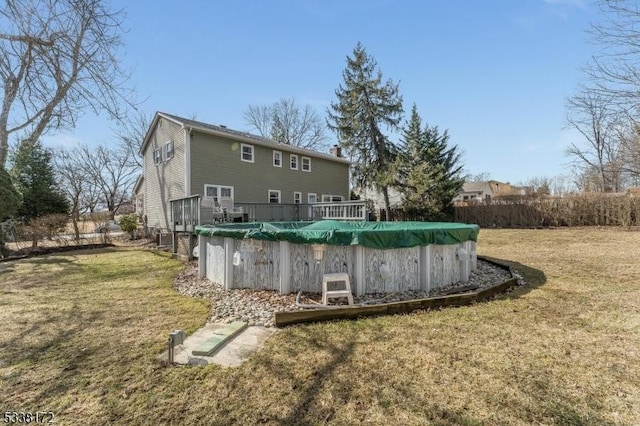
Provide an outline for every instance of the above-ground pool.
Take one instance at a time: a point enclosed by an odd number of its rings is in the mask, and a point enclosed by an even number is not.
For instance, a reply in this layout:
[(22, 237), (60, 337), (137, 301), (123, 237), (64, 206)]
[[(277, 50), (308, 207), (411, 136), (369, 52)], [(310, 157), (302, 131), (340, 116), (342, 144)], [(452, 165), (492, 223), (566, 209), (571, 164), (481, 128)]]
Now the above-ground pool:
[(326, 220), (315, 222), (241, 223), (197, 226), (199, 274), (228, 289), (239, 288), (267, 289), (276, 290), (283, 294), (299, 291), (321, 293), (322, 278), (324, 274), (344, 272), (349, 274), (352, 289), (357, 295), (412, 290), (430, 291), (459, 281), (468, 281), (470, 273), (477, 267), (476, 244), (479, 229), (477, 225), (454, 223), (410, 222), (348, 222)]

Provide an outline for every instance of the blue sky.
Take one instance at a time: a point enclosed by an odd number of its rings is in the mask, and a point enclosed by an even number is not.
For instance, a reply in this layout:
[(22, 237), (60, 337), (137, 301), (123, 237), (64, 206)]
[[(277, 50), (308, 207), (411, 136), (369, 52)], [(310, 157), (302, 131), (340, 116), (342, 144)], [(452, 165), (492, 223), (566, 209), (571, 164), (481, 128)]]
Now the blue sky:
[[(451, 142), (461, 148), (466, 171), (475, 174), (486, 172), (494, 179), (516, 183), (535, 177), (568, 174), (565, 145), (580, 138), (565, 129), (565, 102), (582, 77), (580, 70), (595, 49), (587, 40), (586, 29), (598, 16), (596, 8), (587, 0), (426, 0), (422, 1), (358, 0), (146, 1), (113, 0), (113, 6), (126, 9), (123, 61), (133, 72), (131, 83), (145, 101), (141, 108), (150, 114), (157, 110), (248, 131), (243, 114), (249, 104), (269, 104), (281, 98), (295, 98), (300, 105), (311, 104), (323, 117), (342, 78), (342, 69), (358, 40), (377, 61), (385, 77), (399, 82), (407, 115), (415, 102), (424, 121), (450, 131)], [(48, 137), (47, 144), (113, 144), (113, 124), (103, 117), (85, 115), (75, 130)], [(331, 144), (336, 137), (328, 132)]]

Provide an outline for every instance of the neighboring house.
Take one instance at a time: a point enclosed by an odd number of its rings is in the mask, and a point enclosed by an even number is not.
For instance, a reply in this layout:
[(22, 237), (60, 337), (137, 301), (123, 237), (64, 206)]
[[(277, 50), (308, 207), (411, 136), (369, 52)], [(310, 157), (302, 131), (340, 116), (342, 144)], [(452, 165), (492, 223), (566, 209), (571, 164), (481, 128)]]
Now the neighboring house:
[[(382, 192), (369, 187), (360, 190), (356, 189), (355, 192), (362, 200), (366, 200), (368, 204), (372, 207), (375, 212), (385, 208), (384, 197)], [(402, 206), (402, 194), (394, 188), (390, 187), (388, 189), (389, 203), (391, 208), (397, 208)]]
[(136, 212), (136, 208), (135, 204), (131, 201), (123, 201), (115, 210), (114, 215), (125, 215), (132, 214)]
[(247, 203), (297, 204), (349, 200), (349, 162), (334, 151), (334, 156), (278, 143), (262, 137), (157, 111), (141, 147), (144, 165), (143, 178), (136, 183), (136, 199), (141, 201), (144, 216), (148, 227), (170, 229), (171, 217), (170, 200), (199, 195), (212, 203), (218, 203), (220, 198), (231, 199), (235, 205)]
[(509, 183), (504, 183), (493, 180), (488, 181), (476, 182), (465, 182), (462, 189), (457, 196), (453, 199), (454, 204), (458, 204), (490, 202), (493, 198), (498, 198), (502, 196), (526, 195), (526, 188), (512, 185)]
[(142, 186), (144, 182), (143, 175), (139, 175), (134, 185), (133, 190), (135, 205), (135, 213), (141, 216), (144, 214), (144, 195), (142, 190)]

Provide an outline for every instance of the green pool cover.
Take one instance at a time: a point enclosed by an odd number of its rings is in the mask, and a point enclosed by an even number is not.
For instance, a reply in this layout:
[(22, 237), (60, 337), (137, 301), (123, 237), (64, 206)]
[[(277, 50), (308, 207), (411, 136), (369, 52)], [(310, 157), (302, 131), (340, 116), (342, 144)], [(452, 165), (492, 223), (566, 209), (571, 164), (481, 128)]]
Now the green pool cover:
[(468, 224), (437, 222), (349, 222), (329, 220), (314, 222), (282, 222), (240, 223), (196, 226), (197, 235), (227, 237), (238, 239), (254, 239), (270, 241), (287, 241), (298, 244), (358, 245), (379, 249), (404, 248), (430, 244), (445, 245), (460, 243), (470, 240), (477, 241), (480, 226)]

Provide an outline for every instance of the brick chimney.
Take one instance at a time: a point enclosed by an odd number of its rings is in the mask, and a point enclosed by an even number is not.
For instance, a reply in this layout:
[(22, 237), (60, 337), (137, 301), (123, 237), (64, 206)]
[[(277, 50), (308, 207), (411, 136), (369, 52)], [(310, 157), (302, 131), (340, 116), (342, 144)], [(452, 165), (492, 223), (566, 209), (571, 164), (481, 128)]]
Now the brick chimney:
[(342, 157), (341, 152), (341, 147), (337, 145), (333, 145), (330, 149), (330, 154), (336, 157)]

